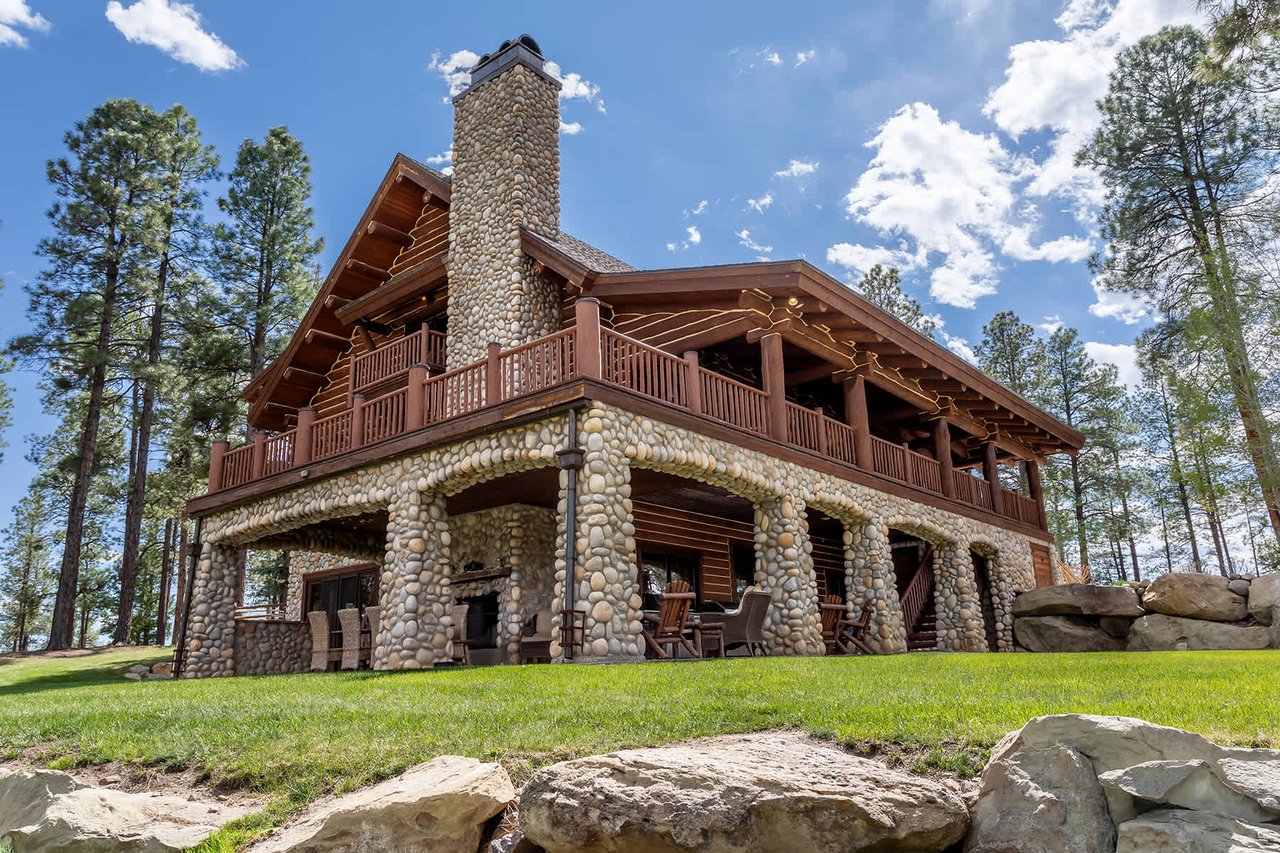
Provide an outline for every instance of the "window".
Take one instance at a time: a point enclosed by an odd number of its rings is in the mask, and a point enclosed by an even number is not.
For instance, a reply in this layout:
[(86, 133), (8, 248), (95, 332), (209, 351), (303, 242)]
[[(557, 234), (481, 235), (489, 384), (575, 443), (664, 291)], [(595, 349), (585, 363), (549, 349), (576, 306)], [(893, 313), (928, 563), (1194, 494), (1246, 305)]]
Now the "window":
[(685, 581), (693, 592), (699, 593), (699, 566), (700, 562), (698, 557), (651, 550), (643, 547), (641, 554), (641, 581), (643, 588), (646, 609), (656, 609), (658, 605), (658, 597), (664, 590), (667, 584), (674, 581)]

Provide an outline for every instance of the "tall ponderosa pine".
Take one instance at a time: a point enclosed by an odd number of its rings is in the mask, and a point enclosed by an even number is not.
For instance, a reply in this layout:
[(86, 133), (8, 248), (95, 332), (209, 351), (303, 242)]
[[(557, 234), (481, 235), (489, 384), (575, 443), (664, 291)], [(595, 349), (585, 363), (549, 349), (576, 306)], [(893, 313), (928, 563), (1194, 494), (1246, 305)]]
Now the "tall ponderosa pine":
[(997, 313), (982, 329), (983, 337), (976, 350), (979, 365), (987, 374), (1018, 394), (1034, 401), (1038, 395), (1036, 383), (1043, 366), (1043, 343), (1038, 340), (1034, 329), (1011, 311)]
[(142, 290), (145, 343), (131, 371), (139, 388), (125, 518), (123, 550), (119, 578), (120, 593), (114, 642), (122, 645), (131, 642), (141, 534), (158, 394), (162, 383), (161, 355), (173, 344), (168, 313), (175, 286), (182, 287), (190, 275), (204, 236), (201, 212), (201, 185), (215, 174), (217, 162), (210, 148), (202, 144), (195, 120), (179, 104), (158, 117), (152, 142), (159, 171), (160, 187), (150, 212), (149, 227), (140, 260), (147, 265), (138, 272), (144, 279)]
[(257, 375), (277, 352), (310, 304), (316, 289), (315, 259), (323, 243), (312, 237), (313, 213), (308, 201), (311, 193), (310, 164), (300, 142), (282, 126), (271, 129), (261, 144), (247, 139), (239, 149), (226, 196), (217, 201), (228, 222), (215, 228), (214, 251), (214, 274), (222, 290), (217, 317), (220, 327), (234, 335), (235, 352), (242, 379)]
[(0, 646), (11, 652), (27, 652), (30, 648), (32, 639), (48, 632), (47, 605), (55, 587), (55, 579), (52, 570), (52, 547), (51, 536), (46, 528), (47, 510), (45, 499), (38, 482), (33, 482), (32, 487), (15, 507), (12, 522), (0, 535), (3, 539), (0, 568)]
[(149, 108), (129, 100), (115, 100), (98, 107), (64, 138), (69, 156), (48, 163), (48, 177), (59, 199), (48, 214), (55, 234), (41, 242), (39, 252), (47, 262), (38, 282), (29, 287), (29, 316), (35, 331), (14, 341), (11, 348), (22, 360), (72, 388), (87, 383), (83, 418), (77, 428), (75, 471), (67, 508), (64, 546), (48, 644), (49, 649), (66, 649), (72, 644), (87, 505), (90, 495), (110, 365), (116, 360), (116, 327), (121, 304), (129, 300), (134, 267), (146, 241), (150, 207), (159, 188), (152, 139), (157, 114)]
[(885, 268), (876, 263), (864, 276), (856, 286), (856, 290), (867, 300), (922, 334), (929, 338), (934, 338), (938, 330), (938, 322), (934, 317), (925, 314), (919, 302), (904, 291), (901, 287), (901, 276), (896, 268)]
[(1267, 103), (1249, 88), (1240, 71), (1230, 69), (1210, 80), (1197, 73), (1208, 49), (1205, 36), (1190, 27), (1167, 28), (1140, 41), (1120, 56), (1101, 104), (1102, 122), (1092, 141), (1079, 152), (1078, 161), (1099, 171), (1108, 190), (1099, 224), (1110, 250), (1099, 266), (1102, 281), (1110, 290), (1142, 294), (1171, 322), (1204, 325), (1225, 368), (1251, 460), (1275, 536), (1280, 542), (1280, 463), (1273, 424), (1268, 421), (1249, 347), (1249, 329), (1258, 312), (1259, 289), (1249, 285), (1251, 253), (1242, 250), (1256, 229), (1272, 229), (1277, 208), (1271, 186), (1277, 130)]

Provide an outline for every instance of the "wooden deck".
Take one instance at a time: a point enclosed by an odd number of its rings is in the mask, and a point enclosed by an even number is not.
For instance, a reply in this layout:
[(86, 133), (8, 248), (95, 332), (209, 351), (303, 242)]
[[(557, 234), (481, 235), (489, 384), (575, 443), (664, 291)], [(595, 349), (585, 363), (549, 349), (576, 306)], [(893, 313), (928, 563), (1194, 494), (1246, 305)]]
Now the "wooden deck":
[[(426, 336), (361, 365), (353, 374), (351, 407), (319, 420), (310, 409), (301, 409), (296, 428), (270, 436), (260, 432), (252, 443), (230, 451), (224, 442), (214, 445), (209, 478), (209, 496), (387, 442), (404, 435), (468, 418), (489, 408), (541, 395), (579, 380), (615, 387), (740, 435), (764, 438), (875, 476), (961, 503), (1038, 530), (1047, 529), (1039, 502), (964, 470), (954, 470), (931, 457), (890, 442), (829, 417), (702, 367), (693, 354), (683, 359), (601, 326), (596, 302), (582, 300), (574, 326), (508, 350), (491, 345), (486, 358), (451, 371), (435, 372), (425, 363), (441, 351), (441, 341)], [(355, 390), (396, 386), (370, 398)]]

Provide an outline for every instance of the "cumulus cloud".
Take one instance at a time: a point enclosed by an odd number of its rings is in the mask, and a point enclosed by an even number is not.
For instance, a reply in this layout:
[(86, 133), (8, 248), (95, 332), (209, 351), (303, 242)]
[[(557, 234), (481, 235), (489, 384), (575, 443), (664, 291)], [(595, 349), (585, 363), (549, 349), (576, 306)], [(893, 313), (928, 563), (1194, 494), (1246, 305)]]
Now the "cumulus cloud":
[(428, 69), (437, 72), (448, 86), (448, 97), (443, 99), (445, 103), (465, 91), (470, 86), (470, 70), (480, 59), (480, 55), (466, 49), (453, 52), (445, 58), (439, 50), (432, 53)]
[(876, 154), (845, 198), (846, 211), (853, 219), (886, 234), (908, 238), (898, 250), (874, 249), (844, 242), (830, 247), (827, 260), (863, 272), (870, 262), (891, 263), (903, 270), (930, 266), (933, 256), (941, 261), (930, 270), (930, 294), (937, 302), (972, 309), (977, 299), (997, 291), (997, 250), (1017, 260), (1080, 260), (1088, 255), (1089, 243), (1079, 238), (1063, 237), (1036, 245), (1031, 240), (1038, 218), (1033, 207), (1018, 204), (1019, 187), (1032, 175), (1032, 162), (1007, 150), (996, 135), (971, 132), (953, 121), (944, 121), (933, 106), (919, 102), (905, 106), (878, 128), (868, 145)]
[(1097, 362), (1116, 365), (1119, 380), (1131, 390), (1141, 384), (1142, 378), (1141, 370), (1138, 364), (1136, 347), (1131, 344), (1110, 344), (1090, 341), (1084, 344), (1085, 352)]
[(780, 66), (783, 61), (779, 53), (775, 51), (767, 50), (767, 49), (761, 53), (762, 59), (767, 63), (773, 66)]
[(702, 199), (691, 211), (686, 211), (686, 215), (690, 215), (695, 216), (703, 214), (708, 208), (709, 204), (708, 200)]
[(666, 248), (669, 252), (673, 252), (687, 250), (692, 246), (700, 244), (702, 240), (702, 236), (700, 231), (695, 225), (691, 225), (686, 228), (686, 238), (680, 241), (670, 241), (666, 243)]
[(696, 245), (700, 243), (702, 239), (701, 234), (697, 226), (692, 225), (687, 227), (687, 240), (690, 245)]
[(1042, 321), (1037, 327), (1047, 334), (1051, 335), (1064, 327), (1064, 322), (1060, 315), (1045, 316)]
[(22, 30), (45, 33), (51, 29), (51, 23), (41, 15), (32, 11), (25, 0), (0, 0), (0, 46), (28, 47), (28, 41)]
[(950, 351), (971, 363), (977, 364), (977, 357), (968, 340), (962, 337), (953, 336), (943, 330), (941, 333), (946, 346)]
[(778, 177), (798, 177), (811, 174), (816, 171), (820, 163), (817, 161), (810, 162), (792, 159), (787, 167), (774, 173)]
[(1097, 317), (1117, 320), (1127, 325), (1135, 325), (1146, 319), (1155, 317), (1155, 313), (1151, 305), (1142, 299), (1131, 294), (1113, 292), (1103, 288), (1096, 279), (1093, 284), (1096, 300), (1089, 308), (1089, 312)]
[(1102, 199), (1102, 187), (1096, 175), (1073, 164), (1074, 154), (1096, 129), (1098, 118), (1095, 102), (1106, 93), (1109, 74), (1120, 51), (1163, 26), (1201, 22), (1194, 0), (1070, 0), (1056, 21), (1062, 37), (1024, 42), (1011, 46), (1004, 82), (990, 92), (983, 109), (1001, 130), (1015, 137), (1030, 132), (1046, 130), (1052, 133), (1048, 156), (1039, 164), (1027, 190), (1030, 195), (1063, 197), (1075, 204), (1078, 217), (1084, 218)]
[(803, 51), (798, 51), (795, 55), (795, 67), (798, 67), (812, 61), (816, 56), (817, 51), (813, 49)]
[(105, 16), (129, 42), (154, 46), (173, 58), (207, 72), (225, 71), (245, 65), (236, 52), (212, 33), (205, 31), (201, 25), (201, 17), (193, 5), (167, 0), (138, 0), (127, 7), (117, 0), (111, 0), (106, 7)]
[(747, 199), (748, 207), (759, 213), (763, 213), (773, 202), (773, 198), (772, 193), (767, 191), (764, 195), (758, 198)]
[[(773, 252), (773, 247), (768, 245), (763, 245), (757, 242), (752, 238), (748, 229), (745, 228), (736, 233), (740, 244), (754, 252), (759, 256), (766, 256)], [(763, 257), (758, 259), (768, 260)]]
[(607, 112), (604, 102), (600, 95), (600, 86), (583, 78), (578, 72), (563, 73), (559, 64), (553, 61), (547, 61), (544, 65), (544, 70), (561, 84), (559, 95), (560, 100), (568, 100), (579, 99), (596, 106), (597, 110), (602, 114)]
[(453, 174), (453, 164), (454, 150), (451, 145), (447, 150), (439, 154), (428, 157), (425, 161), (430, 165), (440, 167), (440, 171), (447, 176)]
[(561, 134), (570, 136), (579, 134), (584, 126), (579, 122), (567, 122), (561, 121), (559, 125), (559, 130)]

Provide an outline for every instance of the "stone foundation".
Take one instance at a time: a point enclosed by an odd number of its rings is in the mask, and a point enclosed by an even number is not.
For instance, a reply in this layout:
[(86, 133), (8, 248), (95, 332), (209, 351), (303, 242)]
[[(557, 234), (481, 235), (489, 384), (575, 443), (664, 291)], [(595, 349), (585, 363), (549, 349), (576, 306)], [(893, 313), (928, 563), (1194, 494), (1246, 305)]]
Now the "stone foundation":
[(306, 672), (310, 667), (311, 642), (309, 626), (306, 622), (292, 621), (235, 620), (235, 675), (273, 675)]
[[(233, 559), (236, 548), (324, 521), (384, 510), (390, 514), (381, 587), (382, 619), (375, 642), (374, 666), (383, 669), (420, 668), (451, 657), (453, 574), (475, 554), (513, 567), (503, 628), (510, 651), (518, 645), (518, 624), (548, 603), (557, 610), (567, 575), (576, 583), (576, 602), (587, 623), (583, 660), (639, 659), (643, 650), (630, 484), (632, 467), (650, 469), (717, 486), (752, 501), (757, 509), (758, 580), (775, 602), (768, 619), (769, 645), (778, 654), (811, 654), (819, 651), (816, 581), (807, 539), (806, 513), (819, 511), (843, 523), (849, 613), (854, 617), (864, 605), (873, 608), (871, 645), (881, 651), (901, 651), (905, 636), (888, 547), (888, 529), (904, 530), (934, 544), (940, 650), (985, 649), (985, 633), (969, 549), (988, 555), (999, 647), (1012, 648), (1011, 597), (1035, 586), (1028, 537), (1002, 527), (878, 490), (609, 406), (589, 404), (580, 412), (577, 442), (584, 450), (573, 548), (565, 549), (565, 471), (559, 471), (561, 492), (553, 544), (548, 512), (504, 507), (485, 521), (448, 518), (445, 498), (504, 475), (556, 466), (556, 450), (570, 445), (562, 415), (468, 439), (318, 481), (204, 518), (205, 547), (197, 575), (190, 632), (188, 675), (230, 674), (234, 670), (230, 618), (240, 590)], [(554, 597), (528, 602), (528, 590), (545, 590), (554, 570)], [(527, 511), (544, 513), (533, 526), (516, 518)], [(499, 542), (478, 545), (473, 529)]]

